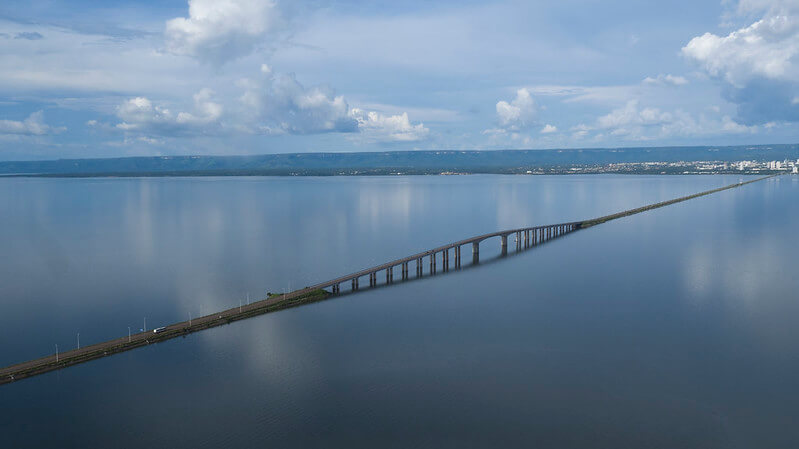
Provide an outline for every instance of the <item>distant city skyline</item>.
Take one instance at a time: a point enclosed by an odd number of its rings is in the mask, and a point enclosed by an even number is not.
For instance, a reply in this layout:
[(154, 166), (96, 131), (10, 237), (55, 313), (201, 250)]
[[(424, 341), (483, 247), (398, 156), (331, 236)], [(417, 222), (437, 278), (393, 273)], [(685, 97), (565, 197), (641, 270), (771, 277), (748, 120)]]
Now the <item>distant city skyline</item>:
[(226, 155), (319, 151), (364, 151), (437, 149), (564, 148), (635, 146), (796, 143), (799, 115), (799, 0), (682, 1), (643, 4), (633, 1), (501, 2), (404, 2), (207, 0), (87, 2), (89, 1), (8, 1), (0, 5), (0, 160), (202, 154)]

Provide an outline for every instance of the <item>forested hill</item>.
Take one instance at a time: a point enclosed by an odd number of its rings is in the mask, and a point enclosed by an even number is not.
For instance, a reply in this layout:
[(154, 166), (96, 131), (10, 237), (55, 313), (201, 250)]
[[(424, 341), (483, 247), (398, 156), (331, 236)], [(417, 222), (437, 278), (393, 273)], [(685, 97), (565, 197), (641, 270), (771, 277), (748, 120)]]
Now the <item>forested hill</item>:
[(79, 176), (118, 175), (122, 176), (143, 175), (308, 175), (415, 173), (420, 174), (446, 172), (479, 173), (508, 173), (528, 169), (553, 168), (581, 165), (586, 166), (620, 163), (697, 161), (782, 160), (799, 158), (799, 144), (777, 145), (712, 147), (711, 146), (599, 149), (526, 150), (462, 151), (409, 151), (330, 153), (297, 153), (248, 156), (180, 156), (85, 159), (65, 159), (46, 161), (16, 161), (0, 162), (0, 175), (21, 174)]

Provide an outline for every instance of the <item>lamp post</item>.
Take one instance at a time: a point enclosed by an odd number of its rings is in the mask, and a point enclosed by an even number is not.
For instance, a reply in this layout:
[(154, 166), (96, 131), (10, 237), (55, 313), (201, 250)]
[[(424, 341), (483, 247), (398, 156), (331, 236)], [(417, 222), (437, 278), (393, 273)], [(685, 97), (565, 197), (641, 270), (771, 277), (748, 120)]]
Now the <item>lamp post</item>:
[(80, 349), (80, 333), (77, 333), (77, 349)]
[(59, 345), (55, 344), (56, 358), (56, 362), (60, 361), (59, 360), (58, 346)]

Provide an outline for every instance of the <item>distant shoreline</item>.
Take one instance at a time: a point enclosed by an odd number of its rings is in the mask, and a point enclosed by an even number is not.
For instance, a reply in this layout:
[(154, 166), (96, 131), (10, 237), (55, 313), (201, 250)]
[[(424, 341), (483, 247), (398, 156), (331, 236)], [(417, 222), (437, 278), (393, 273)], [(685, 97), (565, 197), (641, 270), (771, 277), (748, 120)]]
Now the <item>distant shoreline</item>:
[(0, 162), (0, 176), (37, 177), (143, 177), (212, 176), (380, 176), (405, 175), (508, 174), (550, 175), (615, 173), (620, 174), (769, 174), (790, 172), (799, 162), (799, 144), (715, 147), (708, 146), (680, 147), (540, 150), (403, 151), (332, 153), (293, 153), (244, 156), (169, 156)]
[(657, 170), (595, 170), (587, 169), (580, 171), (574, 171), (570, 169), (550, 169), (527, 173), (526, 171), (510, 170), (449, 172), (414, 170), (400, 172), (375, 170), (371, 171), (352, 171), (318, 172), (311, 171), (299, 172), (267, 171), (214, 171), (146, 172), (44, 173), (0, 173), (0, 179), (5, 178), (167, 178), (190, 177), (332, 177), (343, 176), (347, 177), (364, 176), (455, 176), (478, 175), (562, 176), (610, 174), (631, 175), (650, 175), (673, 176), (700, 175), (767, 175), (785, 173), (784, 171), (768, 170), (746, 170), (742, 171), (732, 170), (671, 170), (667, 171)]

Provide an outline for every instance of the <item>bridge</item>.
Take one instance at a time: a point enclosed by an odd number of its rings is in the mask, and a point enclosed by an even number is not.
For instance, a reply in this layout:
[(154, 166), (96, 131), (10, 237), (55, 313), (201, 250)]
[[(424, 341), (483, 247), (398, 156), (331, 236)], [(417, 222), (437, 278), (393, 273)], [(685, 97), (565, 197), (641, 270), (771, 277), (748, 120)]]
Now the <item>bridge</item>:
[(460, 268), (462, 247), (471, 246), (473, 263), (478, 262), (480, 243), (491, 238), (500, 237), (501, 254), (507, 254), (508, 238), (515, 235), (516, 249), (529, 248), (579, 229), (583, 222), (572, 222), (558, 224), (514, 229), (485, 234), (455, 242), (363, 270), (308, 287), (303, 290), (331, 289), (332, 293), (339, 293), (341, 284), (350, 281), (352, 291), (359, 290), (359, 279), (368, 275), (370, 287), (376, 286), (378, 282), (378, 272), (384, 272), (386, 284), (394, 283), (394, 268), (399, 268), (401, 280), (409, 280), (409, 265), (414, 263), (416, 277), (424, 275), (425, 258), (429, 265), (428, 274), (436, 274), (437, 266), (440, 254), (442, 272), (447, 272), (450, 268), (450, 255), (454, 258), (452, 264), (456, 268)]
[(443, 273), (449, 271), (451, 266), (457, 269), (461, 267), (461, 254), (463, 247), (471, 247), (472, 263), (478, 263), (480, 245), (487, 240), (498, 237), (502, 255), (507, 254), (509, 237), (514, 237), (516, 250), (528, 249), (579, 230), (624, 217), (767, 179), (779, 175), (771, 175), (744, 182), (740, 182), (726, 186), (601, 217), (587, 220), (506, 230), (481, 235), (450, 243), (431, 249), (281, 295), (275, 295), (266, 299), (186, 321), (176, 323), (159, 328), (154, 332), (145, 331), (123, 337), (13, 365), (0, 369), (0, 384), (7, 383), (117, 353), (178, 337), (191, 333), (278, 310), (320, 300), (341, 293), (341, 285), (348, 283), (352, 292), (360, 289), (360, 279), (368, 276), (369, 287), (377, 287), (380, 273), (385, 276), (385, 284), (394, 284), (394, 268), (399, 269), (401, 281), (410, 280), (409, 269), (412, 263), (417, 277), (425, 276), (424, 267), (428, 266), (427, 274), (437, 274), (439, 259)]

